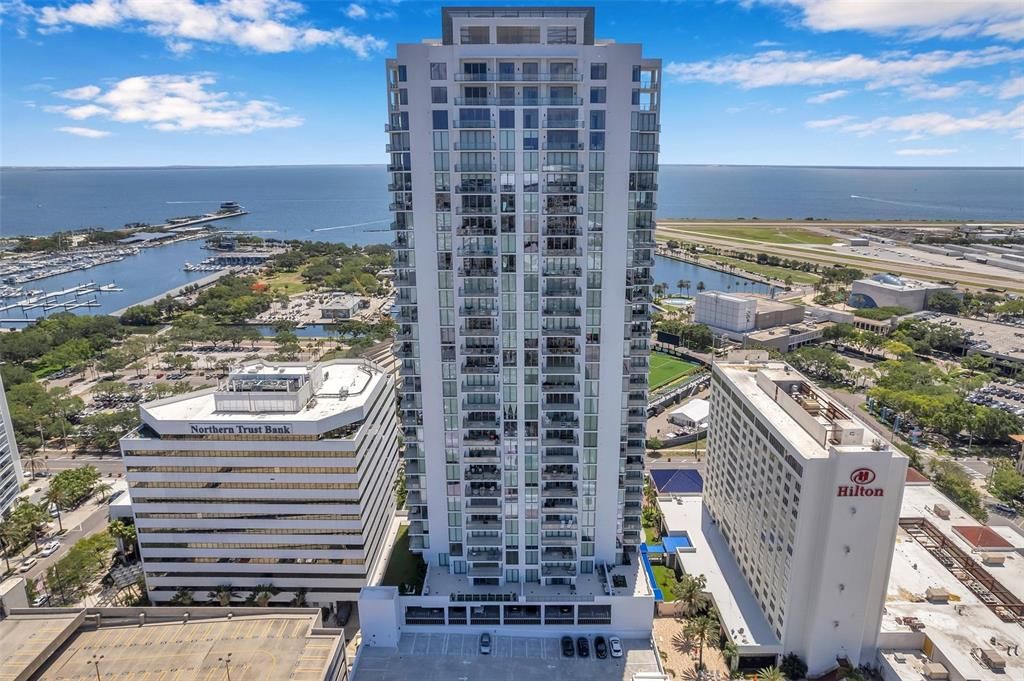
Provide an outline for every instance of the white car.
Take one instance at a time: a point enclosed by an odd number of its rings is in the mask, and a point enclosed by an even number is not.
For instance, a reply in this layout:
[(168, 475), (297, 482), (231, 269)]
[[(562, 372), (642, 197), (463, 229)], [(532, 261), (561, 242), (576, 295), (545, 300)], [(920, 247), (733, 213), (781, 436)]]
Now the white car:
[(623, 650), (621, 641), (618, 637), (612, 636), (608, 640), (610, 654), (612, 658), (621, 658), (623, 655)]
[(49, 602), (49, 596), (44, 594), (36, 597), (32, 602), (32, 607), (41, 607), (45, 605)]
[(40, 552), (41, 557), (47, 557), (53, 554), (58, 551), (60, 547), (60, 543), (57, 541), (51, 541), (44, 546)]
[(19, 573), (25, 573), (32, 569), (36, 565), (37, 561), (35, 557), (29, 557), (24, 560), (18, 569)]

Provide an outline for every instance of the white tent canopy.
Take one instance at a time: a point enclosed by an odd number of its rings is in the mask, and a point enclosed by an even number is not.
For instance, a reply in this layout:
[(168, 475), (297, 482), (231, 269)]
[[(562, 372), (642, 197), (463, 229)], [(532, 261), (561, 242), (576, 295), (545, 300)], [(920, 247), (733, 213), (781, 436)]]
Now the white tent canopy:
[(709, 413), (709, 401), (702, 399), (695, 399), (679, 407), (671, 412), (669, 416), (669, 420), (678, 425), (700, 428), (706, 427)]

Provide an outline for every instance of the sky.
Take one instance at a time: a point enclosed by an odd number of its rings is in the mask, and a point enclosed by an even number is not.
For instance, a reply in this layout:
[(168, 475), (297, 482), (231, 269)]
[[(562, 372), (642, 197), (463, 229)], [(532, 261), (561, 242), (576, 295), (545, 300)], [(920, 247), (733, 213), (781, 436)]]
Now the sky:
[[(440, 36), (440, 3), (410, 0), (0, 0), (0, 166), (119, 166), (385, 163), (385, 62), (396, 44)], [(716, 0), (588, 2), (561, 0), (554, 4), (594, 5), (597, 37), (644, 44), (645, 55), (663, 59), (662, 163), (704, 164), (911, 166), (1024, 166), (1024, 0)]]

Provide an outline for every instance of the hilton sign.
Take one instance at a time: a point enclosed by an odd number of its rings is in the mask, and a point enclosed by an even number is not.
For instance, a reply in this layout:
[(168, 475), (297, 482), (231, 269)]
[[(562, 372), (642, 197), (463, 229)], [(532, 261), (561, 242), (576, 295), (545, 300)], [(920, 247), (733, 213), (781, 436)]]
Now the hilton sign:
[(880, 497), (884, 495), (884, 489), (880, 487), (868, 487), (876, 480), (876, 475), (874, 471), (868, 468), (859, 468), (850, 473), (850, 480), (853, 485), (839, 485), (837, 497)]

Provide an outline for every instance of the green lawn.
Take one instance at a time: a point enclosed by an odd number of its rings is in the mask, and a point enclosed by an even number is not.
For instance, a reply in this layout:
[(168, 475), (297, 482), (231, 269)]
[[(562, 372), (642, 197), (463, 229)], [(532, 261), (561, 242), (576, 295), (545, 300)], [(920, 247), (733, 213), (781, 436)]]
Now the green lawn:
[(649, 545), (654, 545), (658, 543), (656, 536), (656, 527), (646, 527), (646, 525), (643, 529), (645, 538), (645, 543)]
[(278, 272), (264, 280), (270, 289), (276, 293), (280, 292), (290, 296), (307, 291), (311, 287), (303, 281), (301, 275), (297, 272)]
[(662, 565), (651, 565), (658, 588), (662, 590), (665, 602), (677, 600), (673, 594), (673, 588), (678, 582), (672, 569)]
[(676, 358), (665, 353), (653, 352), (650, 356), (649, 386), (651, 390), (655, 390), (687, 376), (699, 369), (697, 364)]
[(401, 525), (385, 572), (380, 585), (401, 587), (407, 584), (415, 585), (415, 593), (419, 594), (422, 588), (425, 572), (422, 558), (417, 554), (411, 553), (409, 549), (410, 540), (407, 525)]
[(711, 260), (729, 265), (735, 265), (738, 269), (768, 277), (784, 281), (788, 275), (795, 284), (811, 284), (819, 280), (820, 276), (813, 273), (800, 271), (778, 266), (763, 265), (726, 256), (716, 255), (708, 256)]

